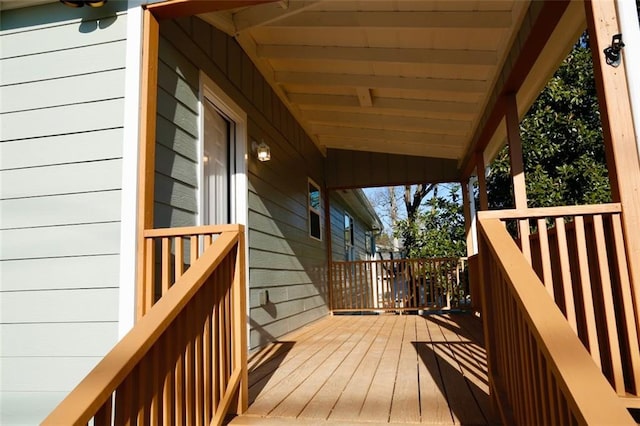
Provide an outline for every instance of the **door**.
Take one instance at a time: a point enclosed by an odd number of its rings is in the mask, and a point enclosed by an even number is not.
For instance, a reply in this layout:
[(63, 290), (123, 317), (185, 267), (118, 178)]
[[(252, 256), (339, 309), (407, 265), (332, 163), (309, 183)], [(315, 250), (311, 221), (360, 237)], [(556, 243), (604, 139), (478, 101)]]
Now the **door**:
[(231, 141), (235, 140), (235, 124), (224, 115), (209, 101), (205, 99), (204, 122), (204, 135), (202, 163), (203, 172), (202, 199), (203, 204), (202, 213), (202, 225), (225, 224), (230, 223), (230, 204), (231, 146)]

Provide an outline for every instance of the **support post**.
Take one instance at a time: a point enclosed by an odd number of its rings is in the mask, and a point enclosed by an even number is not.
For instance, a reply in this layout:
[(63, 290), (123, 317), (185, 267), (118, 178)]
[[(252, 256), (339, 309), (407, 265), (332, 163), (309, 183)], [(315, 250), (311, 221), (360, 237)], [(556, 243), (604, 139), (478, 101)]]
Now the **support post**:
[[(611, 45), (613, 35), (620, 33), (619, 25), (614, 2), (602, 1), (585, 1), (585, 8), (590, 39), (596, 85), (600, 106), (603, 131), (613, 201), (620, 202), (622, 209), (622, 220), (626, 243), (627, 259), (634, 293), (636, 312), (636, 323), (640, 322), (640, 247), (640, 166), (633, 124), (625, 66), (614, 67), (606, 64), (603, 58), (603, 49)], [(623, 51), (622, 60), (626, 60)]]
[(155, 151), (156, 126), (157, 86), (158, 52), (159, 48), (159, 23), (149, 10), (143, 10), (143, 30), (141, 91), (140, 134), (139, 144), (140, 148), (138, 176), (139, 186), (137, 233), (137, 273), (136, 318), (140, 319), (152, 303), (153, 292), (150, 284), (146, 286), (145, 265), (145, 251), (144, 230), (153, 228)]
[(479, 190), (479, 210), (484, 211), (488, 210), (488, 196), (486, 178), (486, 166), (484, 162), (484, 155), (481, 153), (476, 153), (476, 168), (478, 180)]
[(327, 255), (327, 292), (329, 300), (329, 310), (333, 316), (334, 303), (333, 294), (333, 259), (332, 246), (331, 223), (330, 197), (328, 189), (324, 188), (324, 206), (325, 232)]
[(475, 215), (475, 202), (473, 198), (471, 180), (469, 179), (461, 183), (463, 199), (463, 211), (465, 222), (465, 229), (467, 252), (467, 256), (471, 256), (477, 253), (477, 238), (474, 227)]
[[(517, 102), (515, 94), (506, 95), (506, 112), (505, 116), (511, 168), (511, 174), (513, 185), (514, 198), (515, 208), (519, 210), (523, 209), (527, 209), (527, 199), (522, 147), (522, 141), (520, 135)], [(518, 227), (521, 249), (528, 262), (531, 263), (531, 253), (529, 237), (530, 232), (529, 227), (529, 220), (518, 220)]]

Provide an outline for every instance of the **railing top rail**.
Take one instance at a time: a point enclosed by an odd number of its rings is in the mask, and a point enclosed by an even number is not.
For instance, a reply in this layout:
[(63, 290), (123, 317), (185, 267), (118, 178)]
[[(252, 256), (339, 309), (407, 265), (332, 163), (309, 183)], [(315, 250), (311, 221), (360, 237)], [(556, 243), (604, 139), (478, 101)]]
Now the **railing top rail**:
[(618, 213), (622, 212), (620, 203), (608, 203), (606, 204), (548, 207), (521, 209), (478, 211), (478, 219), (497, 219), (501, 220), (510, 219), (527, 219), (568, 216)]
[(559, 385), (567, 395), (567, 400), (581, 424), (635, 424), (615, 393), (571, 328), (560, 310), (550, 298), (543, 285), (499, 220), (495, 218), (479, 218), (480, 229), (494, 257), (499, 260), (498, 264), (511, 286), (515, 300), (541, 349), (549, 361), (549, 367), (553, 370)]
[(375, 263), (383, 263), (394, 262), (398, 263), (405, 262), (416, 262), (453, 261), (466, 260), (466, 257), (439, 257), (437, 258), (420, 258), (386, 259), (360, 260), (346, 261), (333, 261), (332, 264), (352, 264)]
[(230, 224), (226, 225), (210, 225), (186, 227), (164, 228), (148, 229), (144, 231), (144, 238), (161, 237), (166, 237), (187, 236), (207, 234), (220, 234), (226, 232), (241, 232), (241, 225), (235, 224)]
[[(225, 232), (210, 246), (206, 249), (202, 255), (176, 282), (170, 289), (134, 327), (95, 367), (44, 421), (42, 425), (77, 424), (86, 424), (107, 399), (146, 354), (152, 346), (175, 319), (197, 292), (210, 274), (214, 271), (239, 241), (239, 233)], [(242, 230), (241, 225), (236, 228)]]

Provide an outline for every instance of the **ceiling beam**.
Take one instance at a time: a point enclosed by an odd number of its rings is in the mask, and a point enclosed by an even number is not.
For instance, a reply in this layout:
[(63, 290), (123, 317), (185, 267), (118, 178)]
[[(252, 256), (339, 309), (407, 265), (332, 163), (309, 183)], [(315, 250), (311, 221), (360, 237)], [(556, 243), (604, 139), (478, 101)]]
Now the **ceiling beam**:
[(309, 0), (307, 1), (284, 2), (270, 3), (243, 9), (233, 15), (233, 20), (237, 33), (243, 32), (253, 28), (278, 22), (278, 21), (295, 15), (306, 10), (322, 1), (323, 0)]
[(410, 117), (399, 115), (388, 115), (365, 113), (342, 112), (313, 110), (305, 110), (304, 117), (308, 122), (315, 123), (321, 123), (338, 124), (354, 127), (360, 127), (376, 129), (388, 129), (409, 130), (439, 132), (450, 134), (467, 135), (471, 129), (470, 122), (457, 120), (451, 120), (416, 117)]
[(487, 86), (487, 82), (482, 80), (469, 80), (434, 78), (406, 77), (347, 74), (319, 73), (276, 71), (274, 75), (276, 81), (282, 84), (313, 86), (358, 87), (399, 89), (447, 92), (483, 93)]
[(497, 52), (490, 50), (464, 50), (442, 49), (408, 48), (345, 47), (286, 45), (260, 45), (257, 49), (258, 56), (266, 58), (275, 59), (322, 60), (351, 61), (403, 63), (434, 64), (475, 65), (495, 66), (497, 62)]
[(383, 141), (391, 141), (401, 143), (419, 144), (424, 145), (426, 144), (441, 147), (452, 147), (463, 148), (466, 138), (462, 136), (437, 134), (433, 133), (390, 130), (378, 129), (324, 125), (315, 124), (311, 127), (311, 131), (315, 134), (326, 137), (347, 138), (362, 138), (370, 140), (375, 139)]
[(272, 2), (276, 0), (230, 0), (208, 1), (186, 0), (170, 0), (164, 2), (149, 4), (145, 6), (147, 10), (151, 11), (157, 19), (169, 19), (195, 15), (223, 10), (226, 10)]
[(372, 102), (372, 98), (370, 90), (368, 88), (358, 87), (356, 89), (357, 96), (361, 107), (372, 107), (373, 103)]
[[(476, 113), (478, 108), (477, 103), (455, 102), (416, 99), (372, 97), (373, 108), (392, 110), (401, 110), (427, 112), (465, 114), (471, 115)], [(297, 93), (288, 93), (289, 101), (302, 106), (318, 106), (330, 108), (333, 107), (359, 107), (360, 104), (357, 96), (315, 94)]]
[(308, 11), (308, 12), (280, 20), (271, 25), (275, 26), (298, 27), (344, 27), (397, 28), (426, 28), (431, 29), (454, 28), (466, 29), (475, 28), (510, 28), (512, 21), (511, 11), (384, 11), (361, 11), (355, 12), (333, 11)]
[(434, 157), (452, 159), (458, 159), (463, 152), (463, 148), (459, 147), (436, 146), (425, 144), (396, 143), (392, 141), (386, 141), (377, 139), (355, 138), (349, 139), (326, 136), (319, 136), (320, 143), (328, 148), (354, 150), (357, 151), (366, 151), (384, 153)]

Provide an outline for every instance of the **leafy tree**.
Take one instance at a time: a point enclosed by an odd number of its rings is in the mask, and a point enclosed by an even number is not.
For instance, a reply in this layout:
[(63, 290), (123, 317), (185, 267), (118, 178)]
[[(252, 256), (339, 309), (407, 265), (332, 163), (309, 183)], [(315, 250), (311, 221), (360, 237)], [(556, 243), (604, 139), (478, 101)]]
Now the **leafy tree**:
[[(443, 196), (438, 194), (439, 185), (418, 185), (411, 195), (411, 188), (406, 187), (404, 195), (405, 205), (407, 209), (407, 218), (398, 221), (395, 230), (395, 234), (403, 239), (405, 255), (410, 258), (439, 257), (456, 257), (465, 255), (466, 249), (464, 218), (460, 197), (460, 185), (449, 185), (447, 194)], [(425, 208), (419, 208), (425, 199)]]
[[(610, 201), (611, 196), (605, 158), (604, 146), (590, 50), (588, 46), (588, 37), (585, 33), (558, 69), (520, 124), (529, 208), (565, 205), (602, 203)], [(504, 147), (490, 166), (490, 172), (487, 183), (491, 208), (510, 208), (514, 207), (508, 148)]]

